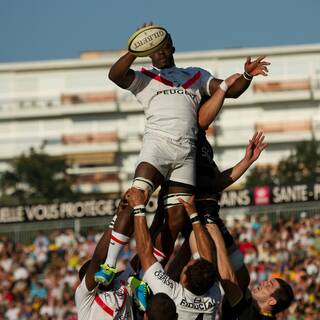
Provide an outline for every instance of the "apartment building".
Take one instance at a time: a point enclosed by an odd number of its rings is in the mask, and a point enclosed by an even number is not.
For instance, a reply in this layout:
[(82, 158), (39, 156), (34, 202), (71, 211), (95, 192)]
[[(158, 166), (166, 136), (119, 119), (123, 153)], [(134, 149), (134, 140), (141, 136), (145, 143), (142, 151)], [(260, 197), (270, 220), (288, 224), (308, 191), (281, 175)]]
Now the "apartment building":
[[(83, 52), (79, 59), (38, 62), (0, 64), (0, 174), (8, 168), (7, 161), (25, 152), (31, 147), (40, 148), (52, 156), (65, 158), (69, 164), (68, 173), (76, 176), (76, 189), (84, 193), (100, 193), (116, 196), (127, 188), (132, 178), (138, 155), (144, 130), (144, 118), (142, 108), (131, 93), (116, 87), (106, 76), (112, 63), (120, 56), (120, 52)], [(263, 48), (250, 48), (178, 53), (175, 56), (177, 66), (198, 66), (209, 70), (218, 78), (223, 78), (235, 72), (242, 72), (246, 56), (266, 55), (271, 64), (269, 77), (256, 77), (249, 89), (237, 100), (228, 99), (215, 124), (207, 131), (215, 150), (215, 159), (222, 169), (231, 166), (243, 157), (245, 147), (255, 130), (264, 130), (269, 146), (256, 165), (276, 164), (281, 158), (289, 155), (294, 143), (315, 138), (320, 140), (320, 44)], [(133, 68), (137, 68), (150, 63), (149, 58), (138, 58)]]

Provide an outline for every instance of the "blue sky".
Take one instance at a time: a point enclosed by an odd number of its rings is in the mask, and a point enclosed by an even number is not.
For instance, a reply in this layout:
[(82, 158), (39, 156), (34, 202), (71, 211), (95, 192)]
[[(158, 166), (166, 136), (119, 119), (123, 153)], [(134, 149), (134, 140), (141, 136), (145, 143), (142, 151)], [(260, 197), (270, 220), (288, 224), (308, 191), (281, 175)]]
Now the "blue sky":
[(131, 33), (144, 22), (152, 21), (167, 28), (173, 36), (177, 51), (192, 51), (241, 47), (253, 47), (298, 44), (320, 43), (320, 24), (319, 20), (320, 6), (320, 0), (271, 0), (267, 1), (251, 0), (214, 0), (182, 1), (164, 0), (158, 1), (144, 0), (11, 0), (0, 0), (0, 63), (6, 62), (78, 58), (81, 51), (90, 50), (101, 50), (125, 48), (127, 40)]

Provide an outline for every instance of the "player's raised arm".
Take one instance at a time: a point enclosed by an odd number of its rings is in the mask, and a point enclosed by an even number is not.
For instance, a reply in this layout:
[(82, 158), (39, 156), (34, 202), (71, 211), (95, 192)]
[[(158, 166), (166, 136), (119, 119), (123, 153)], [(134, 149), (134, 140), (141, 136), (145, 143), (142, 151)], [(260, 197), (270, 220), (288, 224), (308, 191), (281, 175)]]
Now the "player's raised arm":
[(222, 82), (221, 82), (219, 86), (212, 96), (201, 106), (198, 115), (198, 123), (200, 128), (206, 130), (209, 126), (214, 120), (219, 112), (223, 104), (226, 94), (228, 90), (241, 75), (239, 74), (233, 74), (227, 78)]
[[(156, 51), (159, 50), (168, 37), (166, 32), (164, 28), (153, 26), (151, 22), (147, 25), (145, 22), (140, 29), (139, 27), (136, 32), (130, 37), (128, 44), (128, 52), (123, 55), (111, 68), (109, 72), (109, 79), (116, 83), (120, 87), (124, 89), (129, 88), (135, 78), (135, 72), (130, 68), (137, 56), (147, 56)], [(150, 38), (154, 40), (147, 42), (146, 40)], [(155, 34), (157, 41), (152, 38)], [(144, 38), (139, 37), (143, 34)], [(159, 36), (159, 32), (161, 32), (161, 36)]]
[(216, 246), (217, 262), (218, 271), (220, 279), (221, 284), (225, 292), (225, 294), (231, 306), (235, 305), (243, 298), (243, 293), (239, 285), (237, 280), (236, 275), (232, 267), (229, 259), (227, 250), (222, 236), (218, 226), (215, 224), (207, 224), (206, 226), (208, 231)]
[(124, 89), (126, 89), (130, 86), (134, 79), (135, 75), (134, 76), (134, 71), (130, 68), (132, 64), (136, 58), (132, 53), (128, 52), (127, 51), (120, 59), (114, 63), (109, 72), (109, 79), (119, 86), (120, 87)]
[[(260, 75), (267, 76), (269, 71), (267, 66), (271, 64), (264, 60), (266, 56), (259, 56), (257, 59), (252, 61), (251, 57), (247, 57), (244, 67), (244, 72), (234, 83), (228, 90), (226, 94), (226, 98), (237, 98), (248, 88), (252, 81), (253, 77)], [(212, 94), (217, 90), (222, 80), (217, 79), (213, 79), (210, 84), (210, 90)]]
[(103, 264), (106, 258), (110, 241), (111, 234), (111, 230), (109, 227), (103, 234), (98, 243), (96, 247), (88, 267), (86, 273), (85, 272), (86, 277), (85, 282), (86, 280), (86, 286), (89, 292), (90, 291), (92, 290), (98, 285), (94, 278), (95, 274), (99, 269), (101, 264)]
[(196, 210), (196, 209), (194, 201), (194, 196), (192, 196), (188, 202), (183, 200), (184, 199), (179, 198), (180, 203), (182, 203), (191, 221), (199, 253), (200, 257), (205, 259), (210, 262), (214, 261), (213, 260), (212, 251), (212, 246), (210, 238), (207, 231), (202, 225), (200, 222), (200, 219)]
[(151, 239), (150, 233), (148, 228), (145, 215), (146, 211), (144, 206), (147, 197), (147, 193), (132, 187), (126, 194), (126, 198), (129, 204), (133, 208), (134, 220), (134, 234), (136, 242), (136, 248), (144, 271), (148, 271), (146, 270), (157, 261), (153, 254), (153, 245)]
[(222, 172), (220, 174), (218, 177), (217, 184), (220, 190), (223, 190), (238, 180), (259, 157), (262, 152), (267, 146), (267, 144), (263, 142), (265, 137), (262, 132), (255, 132), (251, 139), (249, 140), (249, 144), (247, 145), (245, 154), (244, 158), (233, 167)]
[[(124, 89), (126, 89), (130, 86), (133, 81), (135, 76), (134, 71), (130, 68), (132, 64), (137, 57), (137, 56), (128, 51), (128, 52), (124, 54), (121, 58), (114, 63), (109, 72), (109, 79), (119, 86), (120, 87)], [(147, 25), (145, 22), (141, 28), (143, 28), (147, 26)], [(140, 29), (139, 27), (138, 30)]]

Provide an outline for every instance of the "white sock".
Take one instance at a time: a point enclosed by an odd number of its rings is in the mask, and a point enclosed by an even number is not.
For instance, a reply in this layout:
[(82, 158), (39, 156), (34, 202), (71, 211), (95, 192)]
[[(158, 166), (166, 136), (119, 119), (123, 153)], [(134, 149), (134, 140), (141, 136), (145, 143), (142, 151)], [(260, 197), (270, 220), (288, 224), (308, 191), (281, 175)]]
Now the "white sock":
[(111, 237), (109, 246), (108, 253), (105, 263), (106, 264), (113, 268), (116, 266), (116, 262), (119, 254), (124, 245), (128, 243), (130, 238), (122, 234), (118, 233), (113, 230), (111, 234)]

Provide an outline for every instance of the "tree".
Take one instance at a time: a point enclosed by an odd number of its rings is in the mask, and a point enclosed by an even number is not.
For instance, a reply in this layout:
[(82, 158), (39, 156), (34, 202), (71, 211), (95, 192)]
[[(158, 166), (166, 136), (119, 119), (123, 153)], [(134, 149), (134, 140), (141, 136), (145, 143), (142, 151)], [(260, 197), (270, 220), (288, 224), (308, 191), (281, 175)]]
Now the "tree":
[(256, 186), (265, 186), (263, 185), (273, 186), (277, 185), (277, 183), (276, 176), (272, 173), (274, 172), (274, 168), (270, 166), (265, 166), (267, 167), (254, 167), (247, 175), (245, 184), (246, 188), (252, 188)]
[(310, 184), (320, 183), (320, 143), (314, 139), (310, 141), (305, 141), (297, 143), (289, 156), (281, 160), (275, 169), (269, 166), (264, 168), (255, 167), (248, 175), (246, 181), (246, 187), (249, 188), (256, 186), (267, 185), (271, 186), (280, 185)]
[(0, 203), (3, 205), (21, 205), (41, 203), (49, 203), (59, 201), (73, 200), (77, 198), (71, 187), (72, 182), (66, 174), (67, 165), (63, 159), (55, 159), (44, 153), (42, 151), (38, 152), (31, 148), (28, 154), (24, 154), (15, 159), (11, 163), (11, 170), (8, 170), (3, 173), (0, 180)]
[(278, 168), (278, 172), (279, 184), (285, 185), (296, 184), (312, 184), (320, 182), (320, 144), (314, 139), (310, 141), (305, 141), (297, 143), (294, 150), (289, 157), (279, 162)]

